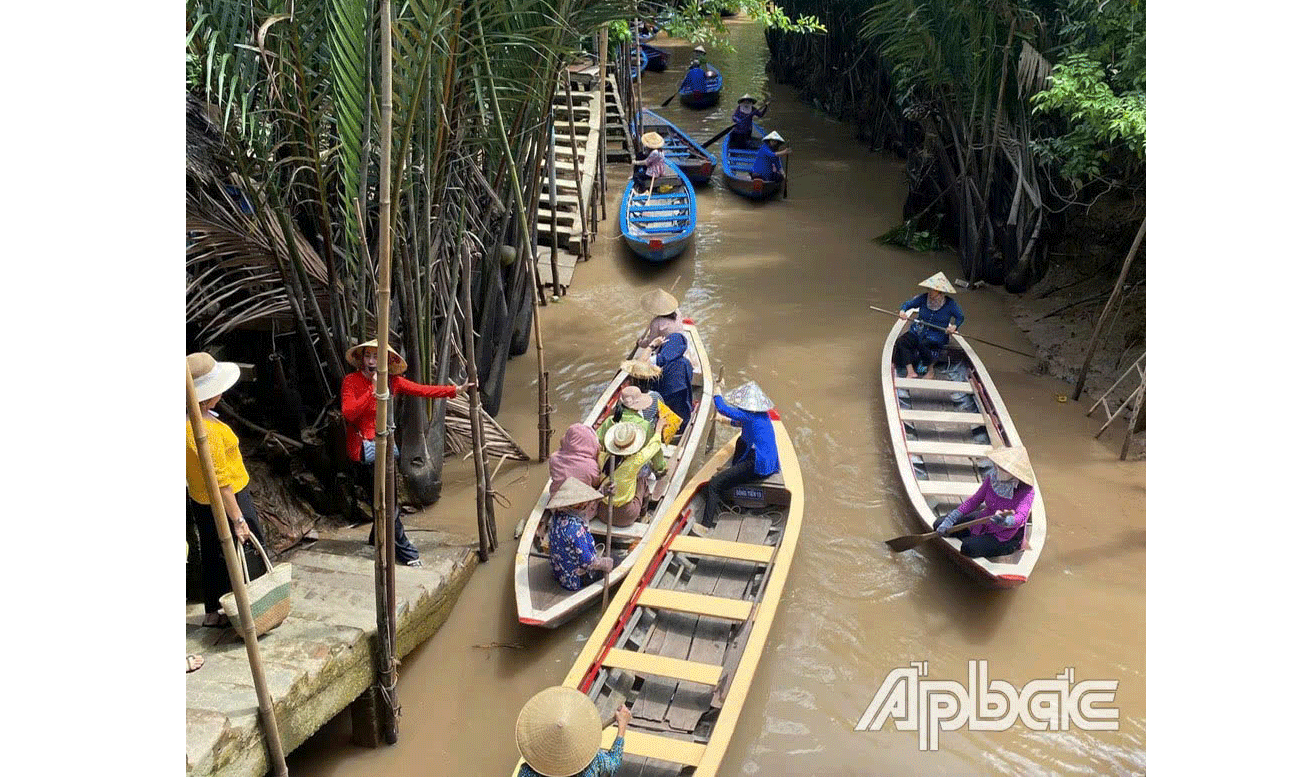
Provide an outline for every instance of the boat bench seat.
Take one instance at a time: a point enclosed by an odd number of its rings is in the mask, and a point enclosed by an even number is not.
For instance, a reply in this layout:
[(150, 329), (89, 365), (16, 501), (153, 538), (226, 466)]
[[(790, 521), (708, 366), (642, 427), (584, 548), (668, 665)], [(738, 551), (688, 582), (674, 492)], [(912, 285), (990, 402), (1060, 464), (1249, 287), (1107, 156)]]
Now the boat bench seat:
[(975, 458), (986, 456), (991, 449), (991, 445), (917, 440), (910, 440), (906, 442), (907, 452), (912, 455), (964, 456)]
[(771, 562), (774, 551), (773, 546), (700, 537), (689, 535), (682, 535), (675, 538), (670, 545), (670, 550), (682, 554), (749, 561), (767, 564)]
[(610, 648), (603, 661), (603, 667), (621, 669), (639, 675), (649, 675), (674, 679), (706, 685), (715, 685), (719, 683), (723, 667), (719, 665), (698, 662), (654, 654), (615, 648)]
[(919, 378), (894, 378), (895, 389), (921, 390), (956, 393), (973, 393), (974, 389), (969, 382)]
[[(705, 744), (632, 730), (627, 730), (624, 739), (624, 754), (691, 766), (698, 766), (706, 749)], [(615, 740), (617, 727), (613, 725), (604, 729), (601, 746), (605, 750), (610, 750)]]
[(680, 590), (652, 588), (648, 587), (642, 591), (637, 602), (637, 606), (685, 613), (733, 621), (745, 621), (751, 613), (752, 605), (751, 601), (699, 594)]
[(760, 480), (737, 485), (728, 492), (727, 497), (729, 501), (742, 506), (757, 508), (772, 506), (786, 506), (790, 504), (791, 494), (787, 488), (781, 472), (777, 472)]

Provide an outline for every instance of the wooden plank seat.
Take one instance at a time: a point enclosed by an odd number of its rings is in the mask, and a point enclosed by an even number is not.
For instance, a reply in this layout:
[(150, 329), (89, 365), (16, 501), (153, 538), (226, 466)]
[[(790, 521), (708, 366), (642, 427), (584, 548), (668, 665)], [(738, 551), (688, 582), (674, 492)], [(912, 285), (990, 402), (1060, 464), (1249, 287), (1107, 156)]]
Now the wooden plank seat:
[(684, 591), (650, 588), (645, 588), (638, 599), (638, 606), (691, 614), (736, 621), (745, 621), (750, 614), (753, 605), (749, 601), (697, 594)]
[(707, 685), (715, 685), (719, 682), (722, 671), (722, 666), (658, 655), (615, 648), (611, 648), (603, 661), (603, 667), (622, 669), (640, 675), (649, 675), (677, 679)]
[[(627, 729), (624, 739), (624, 754), (648, 758), (695, 767), (700, 763), (706, 749), (704, 744)], [(603, 730), (602, 749), (610, 750), (615, 740), (617, 730), (614, 725)]]
[[(647, 529), (647, 525), (642, 520), (628, 526), (612, 526), (613, 541), (629, 541), (644, 538)], [(594, 518), (589, 521), (589, 529), (594, 538), (595, 542), (601, 542), (606, 535), (606, 525), (600, 518)]]
[(739, 505), (758, 508), (772, 505), (777, 506), (785, 506), (790, 504), (791, 494), (787, 489), (781, 472), (777, 472), (763, 479), (734, 486), (726, 495), (729, 500)]
[(705, 538), (688, 535), (680, 535), (669, 545), (672, 551), (682, 554), (748, 561), (768, 564), (772, 560), (774, 548), (767, 545)]
[(636, 234), (640, 233), (645, 234), (676, 234), (682, 231), (680, 225), (674, 225), (676, 226), (652, 228), (638, 228)]
[(985, 425), (985, 416), (979, 411), (965, 412), (918, 410), (900, 408), (899, 413), (901, 420), (907, 422), (921, 422), (978, 425)]
[(974, 389), (969, 382), (954, 381), (918, 378), (898, 378), (894, 378), (894, 384), (897, 389), (922, 390), (957, 393), (972, 393)]
[(979, 487), (981, 483), (961, 481), (927, 480), (917, 479), (919, 489), (923, 495), (932, 496), (952, 496), (964, 499), (971, 496)]
[(953, 456), (983, 457), (990, 451), (992, 446), (979, 444), (941, 442), (937, 441), (910, 440), (906, 443), (908, 453), (916, 455), (930, 455)]
[[(684, 198), (679, 198), (678, 202), (683, 204), (672, 204), (668, 203), (664, 204), (638, 205), (631, 204), (630, 212), (634, 214), (647, 212), (667, 210), (680, 210), (686, 207), (686, 197)], [(658, 198), (654, 197), (654, 201)]]

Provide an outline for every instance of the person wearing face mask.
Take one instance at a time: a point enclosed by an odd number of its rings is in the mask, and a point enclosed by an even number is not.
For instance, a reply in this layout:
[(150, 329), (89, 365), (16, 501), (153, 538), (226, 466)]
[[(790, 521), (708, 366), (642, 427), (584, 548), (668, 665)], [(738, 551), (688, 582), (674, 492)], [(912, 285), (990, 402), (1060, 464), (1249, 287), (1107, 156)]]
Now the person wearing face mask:
[(904, 318), (916, 320), (905, 333), (897, 339), (892, 358), (895, 367), (907, 369), (906, 377), (915, 379), (923, 370), (928, 378), (934, 377), (934, 363), (948, 343), (949, 335), (955, 332), (964, 321), (965, 317), (959, 305), (951, 296), (957, 292), (942, 272), (938, 272), (918, 285), (930, 290), (912, 298), (901, 305), (900, 311)]
[(745, 94), (738, 100), (738, 105), (732, 116), (732, 122), (735, 126), (730, 133), (729, 144), (731, 148), (746, 149), (752, 149), (751, 140), (754, 118), (762, 117), (766, 114), (768, 107), (768, 102), (761, 108), (755, 108), (756, 99), (749, 94)]
[[(945, 516), (935, 528), (943, 536), (961, 538), (961, 554), (971, 558), (1004, 556), (1019, 551), (1025, 535), (1025, 526), (1033, 503), (1035, 480), (1026, 450), (1022, 447), (997, 447), (986, 455), (993, 464), (993, 470), (973, 495)], [(992, 514), (993, 522), (958, 531), (957, 525)]]

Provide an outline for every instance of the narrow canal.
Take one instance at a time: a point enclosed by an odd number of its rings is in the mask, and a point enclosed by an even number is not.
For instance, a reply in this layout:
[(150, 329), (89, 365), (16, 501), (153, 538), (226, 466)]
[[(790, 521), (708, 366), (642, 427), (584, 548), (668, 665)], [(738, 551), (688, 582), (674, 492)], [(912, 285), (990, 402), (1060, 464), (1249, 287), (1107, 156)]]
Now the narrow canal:
[[(1049, 510), (1047, 545), (1028, 585), (1007, 593), (980, 590), (937, 551), (890, 555), (882, 540), (915, 530), (888, 442), (878, 376), (880, 350), (891, 322), (866, 306), (892, 307), (916, 293), (916, 282), (939, 270), (957, 278), (957, 260), (950, 254), (914, 254), (870, 242), (899, 221), (905, 192), (902, 163), (855, 141), (850, 126), (828, 119), (764, 77), (767, 50), (758, 27), (729, 20), (736, 54), (712, 54), (725, 79), (723, 102), (711, 111), (691, 111), (674, 103), (660, 112), (702, 140), (726, 126), (735, 100), (744, 92), (775, 98), (765, 124), (791, 141), (789, 198), (755, 205), (724, 191), (718, 170), (710, 188), (700, 190), (696, 247), (669, 265), (649, 268), (626, 252), (615, 235), (619, 189), (611, 193), (592, 261), (579, 265), (569, 296), (543, 310), (544, 339), (554, 395), (556, 437), (586, 412), (646, 321), (636, 297), (653, 286), (673, 287), (685, 313), (697, 320), (716, 368), (723, 366), (728, 387), (755, 378), (777, 403), (795, 441), (807, 488), (805, 525), (785, 595), (721, 775), (764, 775), (1138, 773), (1145, 772), (1145, 464), (1118, 461), (1119, 434), (1093, 441), (1097, 424), (1083, 415), (1087, 403), (1057, 402), (1069, 386), (1028, 372), (1031, 360), (986, 346), (979, 349), (1030, 452)], [(350, 745), (346, 715), (328, 725), (288, 759), (296, 775), (505, 775), (516, 762), (513, 728), (518, 709), (534, 692), (562, 680), (598, 618), (596, 610), (553, 632), (520, 626), (512, 603), (513, 525), (531, 509), (547, 475), (544, 464), (504, 468), (496, 482), (512, 506), (499, 509), (500, 551), (477, 570), (445, 627), (407, 659), (400, 672), (401, 742), (370, 751)], [(968, 659), (987, 659), (989, 676), (1020, 686), (1074, 668), (1075, 679), (1117, 679), (1118, 731), (1031, 731), (1021, 723), (1001, 733), (958, 731), (941, 734), (937, 752), (919, 752), (916, 732), (853, 730), (888, 673), (913, 661), (929, 661), (929, 678), (966, 682)], [(959, 294), (969, 333), (1027, 351), (1031, 348), (1007, 315), (1007, 297), (986, 288)], [(476, 537), (471, 467), (449, 465), (444, 499), (408, 525), (453, 530)], [(502, 421), (530, 451), (535, 450), (534, 348), (510, 364)], [(643, 104), (657, 106), (675, 89), (689, 45), (667, 40), (673, 59), (669, 72), (645, 74)], [(613, 181), (628, 168), (610, 166)]]

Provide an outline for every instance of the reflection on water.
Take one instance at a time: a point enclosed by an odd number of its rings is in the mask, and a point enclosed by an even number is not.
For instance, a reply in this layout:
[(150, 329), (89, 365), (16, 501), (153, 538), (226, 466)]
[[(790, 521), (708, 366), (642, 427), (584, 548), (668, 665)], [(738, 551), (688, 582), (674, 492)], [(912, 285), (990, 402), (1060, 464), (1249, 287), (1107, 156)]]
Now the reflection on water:
[[(723, 128), (741, 92), (777, 97), (764, 125), (787, 136), (792, 146), (789, 198), (756, 205), (722, 190), (721, 175), (697, 193), (700, 223), (695, 247), (667, 266), (649, 267), (622, 250), (608, 219), (569, 296), (541, 314), (557, 436), (590, 407), (645, 322), (636, 297), (652, 286), (670, 287), (700, 327), (715, 367), (723, 366), (728, 387), (755, 378), (778, 403), (794, 439), (807, 487), (805, 525), (782, 604), (721, 775), (1144, 773), (1145, 769), (1145, 465), (1117, 462), (1117, 444), (1091, 440), (1096, 426), (1076, 403), (1055, 403), (1064, 386), (1026, 372), (1029, 360), (985, 347), (979, 350), (1032, 454), (1049, 507), (1049, 543), (1029, 584), (1012, 592), (977, 589), (940, 554), (923, 549), (893, 556), (881, 541), (916, 529), (892, 458), (880, 397), (880, 349), (890, 323), (867, 305), (893, 306), (915, 293), (915, 282), (939, 270), (956, 276), (958, 263), (949, 255), (916, 255), (870, 242), (900, 220), (904, 191), (902, 163), (855, 143), (850, 128), (815, 113), (785, 89), (765, 83), (763, 34), (751, 24), (731, 24), (738, 53), (711, 56), (725, 76), (725, 100), (712, 111), (692, 111), (674, 102), (661, 113), (703, 140)], [(349, 746), (347, 720), (334, 721), (289, 759), (298, 775), (507, 774), (514, 763), (513, 724), (517, 710), (534, 691), (561, 681), (599, 617), (593, 611), (552, 633), (517, 625), (512, 590), (512, 525), (529, 510), (547, 474), (543, 465), (504, 468), (497, 481), (512, 507), (500, 510), (501, 552), (476, 572), (446, 626), (401, 667), (401, 743), (373, 752)], [(928, 660), (932, 679), (964, 680), (970, 659), (988, 659), (991, 677), (1020, 684), (1074, 667), (1076, 679), (1118, 679), (1119, 732), (1031, 732), (1021, 724), (1003, 733), (943, 732), (937, 752), (919, 753), (914, 732), (854, 732), (854, 727), (890, 670), (916, 660)], [(502, 421), (531, 452), (535, 447), (534, 349), (511, 363)], [(475, 538), (471, 466), (448, 468), (444, 500), (410, 526), (458, 530)], [(988, 290), (959, 295), (971, 333), (1018, 348), (1027, 344), (1011, 323), (1000, 296)], [(659, 106), (682, 74), (645, 74), (644, 103)], [(689, 46), (665, 43), (679, 63)], [(612, 187), (609, 216), (618, 205), (619, 187)], [(519, 643), (520, 649), (477, 646)], [(628, 173), (613, 165), (610, 179)]]

